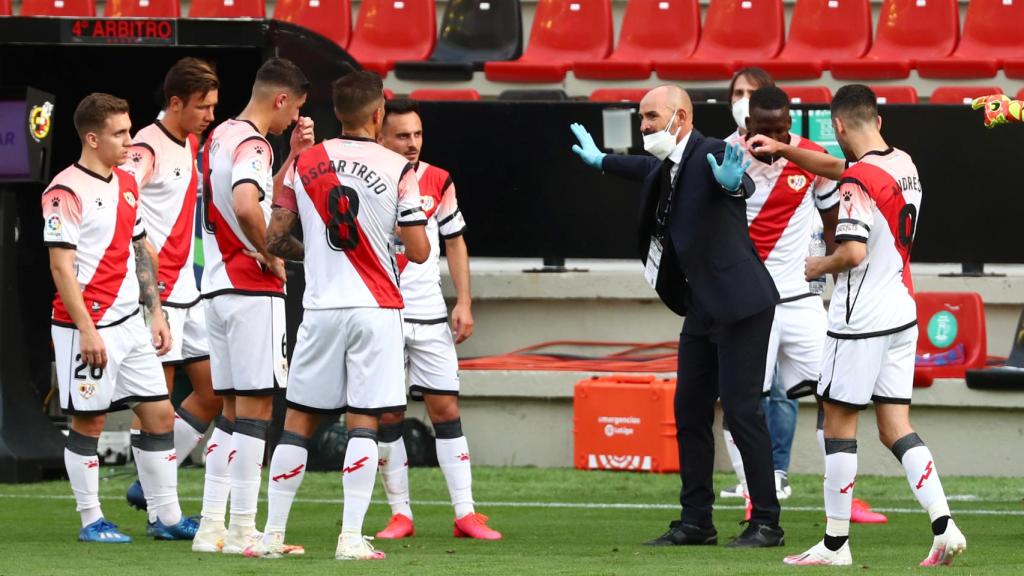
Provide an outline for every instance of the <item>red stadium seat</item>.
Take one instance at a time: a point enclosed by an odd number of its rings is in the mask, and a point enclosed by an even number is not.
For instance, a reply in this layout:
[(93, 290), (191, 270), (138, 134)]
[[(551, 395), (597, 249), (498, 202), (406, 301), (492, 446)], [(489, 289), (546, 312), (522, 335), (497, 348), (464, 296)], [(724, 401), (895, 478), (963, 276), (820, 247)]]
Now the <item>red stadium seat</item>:
[(606, 60), (578, 61), (572, 65), (576, 78), (601, 79), (647, 79), (651, 73), (654, 61), (673, 61), (687, 58), (694, 52), (700, 35), (700, 10), (697, 0), (633, 0), (627, 4), (621, 25), (618, 45), (615, 50)]
[(107, 0), (104, 12), (104, 17), (114, 17), (119, 18), (128, 17), (151, 18), (180, 18), (181, 14), (179, 0)]
[(277, 0), (274, 11), (274, 19), (295, 24), (324, 36), (343, 48), (347, 48), (351, 35), (351, 9), (350, 0)]
[(929, 103), (934, 104), (970, 104), (976, 97), (1003, 93), (1002, 89), (997, 86), (944, 86), (935, 89), (932, 94)]
[(477, 101), (481, 99), (477, 90), (473, 89), (419, 89), (412, 91), (409, 95), (410, 99), (419, 100), (463, 101)]
[(1024, 101), (1024, 88), (1023, 88), (1017, 93), (1016, 98), (1018, 100)]
[(959, 18), (957, 0), (885, 0), (881, 9), (874, 45), (866, 55), (859, 59), (833, 60), (829, 66), (833, 79), (899, 79), (908, 77), (917, 60), (925, 60), (945, 57), (952, 53), (959, 39)]
[(23, 0), (20, 16), (50, 16), (73, 17), (96, 17), (96, 0)]
[(484, 68), (487, 79), (492, 81), (515, 82), (561, 82), (574, 62), (606, 58), (611, 51), (613, 42), (613, 28), (611, 4), (610, 0), (538, 0), (528, 47), (518, 60), (507, 62), (487, 62)]
[(0, 0), (0, 16), (10, 16), (13, 14), (11, 0)]
[(363, 0), (349, 46), (348, 51), (363, 67), (385, 76), (393, 67), (396, 61), (419, 61), (427, 59), (433, 50), (436, 39), (436, 9), (434, 0)]
[(861, 58), (871, 45), (872, 30), (870, 6), (868, 0), (798, 0), (792, 14), (788, 40), (782, 52), (773, 60), (744, 62), (748, 66), (762, 67), (777, 80), (819, 78), (831, 60)]
[(660, 78), (678, 80), (720, 80), (729, 79), (738, 66), (737, 62), (772, 59), (781, 51), (784, 37), (783, 9), (781, 0), (711, 0), (707, 13), (700, 43), (691, 58), (664, 62), (656, 62), (655, 69)]
[(593, 102), (633, 102), (638, 103), (649, 90), (644, 88), (636, 89), (601, 88), (593, 91), (590, 96), (589, 100)]
[(1024, 61), (1024, 4), (1010, 0), (972, 0), (967, 7), (962, 38), (955, 52), (947, 58), (919, 60), (916, 66), (919, 76), (929, 78), (993, 78), (1006, 60)]
[(264, 0), (193, 0), (190, 7), (188, 17), (193, 18), (247, 18), (262, 19), (266, 17), (266, 9)]
[(917, 90), (912, 86), (871, 86), (872, 91), (876, 94), (877, 100), (879, 104), (917, 104), (919, 101)]
[(832, 98), (832, 93), (830, 89), (824, 86), (779, 86), (788, 95), (792, 103), (815, 104), (827, 104), (831, 102)]
[(915, 296), (918, 314), (918, 339), (914, 383), (915, 387), (929, 387), (935, 378), (964, 378), (967, 370), (985, 368), (987, 355), (987, 336), (983, 301), (979, 294), (972, 292), (918, 292)]
[(392, 90), (384, 87), (383, 92), (384, 97), (386, 100), (390, 100), (394, 99), (394, 94)]

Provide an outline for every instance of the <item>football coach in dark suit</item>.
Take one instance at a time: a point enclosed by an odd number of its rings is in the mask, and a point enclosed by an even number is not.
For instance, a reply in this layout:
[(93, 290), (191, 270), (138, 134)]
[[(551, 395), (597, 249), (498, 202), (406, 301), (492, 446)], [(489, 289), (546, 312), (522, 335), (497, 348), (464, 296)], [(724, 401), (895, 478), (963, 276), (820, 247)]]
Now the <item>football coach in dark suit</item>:
[(639, 104), (645, 149), (653, 156), (604, 155), (580, 125), (572, 126), (581, 144), (572, 148), (590, 165), (632, 180), (642, 180), (642, 206), (638, 240), (646, 277), (669, 308), (686, 319), (680, 336), (675, 411), (681, 473), (681, 520), (672, 522), (667, 532), (648, 545), (700, 545), (717, 543), (717, 533), (712, 522), (714, 442), (713, 431), (715, 401), (721, 397), (724, 414), (744, 462), (753, 510), (749, 527), (728, 545), (732, 547), (763, 547), (784, 545), (784, 534), (779, 525), (780, 507), (776, 496), (770, 441), (761, 405), (761, 396), (769, 336), (779, 292), (749, 238), (744, 199), (754, 192), (754, 183), (744, 174), (743, 151), (693, 130), (693, 107), (687, 92), (675, 86), (662, 86), (649, 91)]

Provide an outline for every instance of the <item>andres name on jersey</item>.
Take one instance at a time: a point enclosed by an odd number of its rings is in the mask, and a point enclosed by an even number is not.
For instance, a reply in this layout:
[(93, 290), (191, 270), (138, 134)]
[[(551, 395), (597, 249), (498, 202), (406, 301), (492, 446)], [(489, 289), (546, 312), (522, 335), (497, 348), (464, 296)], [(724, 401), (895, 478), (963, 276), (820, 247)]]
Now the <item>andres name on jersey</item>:
[(308, 188), (317, 177), (332, 173), (345, 173), (365, 181), (367, 185), (366, 189), (379, 195), (389, 189), (382, 178), (366, 165), (356, 161), (349, 162), (345, 160), (337, 160), (331, 159), (321, 161), (311, 166), (299, 176), (304, 187)]

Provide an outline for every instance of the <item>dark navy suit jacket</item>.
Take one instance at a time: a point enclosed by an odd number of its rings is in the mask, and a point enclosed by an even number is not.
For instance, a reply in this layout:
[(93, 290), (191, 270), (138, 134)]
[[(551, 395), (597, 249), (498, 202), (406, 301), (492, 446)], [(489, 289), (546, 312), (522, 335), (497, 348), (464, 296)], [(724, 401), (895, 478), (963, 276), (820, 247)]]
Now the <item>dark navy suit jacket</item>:
[[(663, 302), (677, 314), (698, 316), (706, 322), (728, 324), (754, 315), (776, 304), (780, 297), (771, 277), (756, 251), (748, 233), (745, 200), (754, 192), (754, 183), (744, 174), (741, 196), (732, 196), (716, 182), (706, 157), (709, 152), (722, 162), (726, 144), (719, 139), (707, 138), (693, 129), (683, 154), (674, 184), (674, 194), (666, 226), (666, 239), (656, 289)], [(662, 161), (650, 156), (606, 155), (601, 168), (607, 173), (642, 182), (642, 205), (638, 234), (638, 246), (641, 259), (646, 261), (651, 237), (657, 230), (655, 215), (661, 190)]]

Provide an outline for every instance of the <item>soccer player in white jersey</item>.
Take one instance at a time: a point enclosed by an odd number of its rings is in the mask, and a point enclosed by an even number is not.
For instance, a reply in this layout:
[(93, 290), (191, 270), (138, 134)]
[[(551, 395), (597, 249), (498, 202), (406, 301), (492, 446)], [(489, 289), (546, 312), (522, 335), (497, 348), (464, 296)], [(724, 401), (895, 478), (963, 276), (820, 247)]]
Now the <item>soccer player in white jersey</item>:
[[(224, 400), (224, 416), (234, 427), (216, 427), (207, 447), (206, 476), (201, 524), (193, 546), (193, 551), (238, 554), (260, 537), (255, 522), (266, 438), (272, 411), (272, 397), (286, 386), (284, 291), (284, 263), (267, 250), (266, 233), (273, 191), (295, 156), (313, 143), (312, 121), (298, 116), (308, 91), (308, 82), (300, 69), (290, 61), (272, 57), (259, 68), (248, 105), (236, 119), (230, 119), (215, 127), (202, 151), (203, 179), (203, 236), (205, 260), (201, 294), (207, 299), (206, 321), (210, 345), (213, 388)], [(265, 134), (282, 134), (292, 123), (299, 123), (292, 132), (290, 153), (276, 179), (272, 176), (273, 154)], [(230, 524), (224, 528), (225, 507), (230, 493)]]
[[(134, 178), (117, 167), (126, 161), (131, 140), (128, 103), (111, 95), (94, 93), (79, 102), (72, 119), (83, 145), (80, 159), (55, 177), (42, 196), (43, 238), (49, 249), (50, 266), (57, 293), (53, 303), (52, 333), (61, 407), (71, 421), (65, 452), (65, 464), (82, 522), (79, 541), (123, 544), (132, 540), (104, 518), (99, 502), (99, 463), (96, 452), (108, 411), (131, 407), (141, 420), (137, 457), (143, 485), (156, 515), (155, 532), (161, 539), (192, 539), (197, 526), (182, 517), (177, 495), (177, 471), (172, 430), (174, 415), (157, 355), (166, 354), (173, 344), (163, 316), (153, 264), (145, 247), (145, 231), (139, 211), (140, 196)], [(148, 331), (139, 312), (140, 298), (153, 318)]]
[[(140, 210), (147, 233), (147, 246), (157, 269), (157, 285), (172, 338), (172, 349), (162, 358), (168, 393), (172, 392), (176, 367), (181, 366), (189, 377), (193, 391), (177, 408), (174, 426), (175, 450), (179, 467), (204, 436), (210, 424), (221, 413), (222, 401), (212, 391), (204, 302), (200, 296), (193, 269), (193, 257), (195, 234), (195, 214), (199, 178), (196, 161), (200, 136), (213, 120), (218, 97), (219, 82), (215, 71), (209, 63), (187, 56), (174, 64), (164, 78), (164, 108), (162, 118), (138, 131), (124, 167), (137, 181), (142, 201)], [(128, 489), (128, 503), (147, 510), (147, 503), (139, 480)], [(137, 443), (138, 421), (133, 421), (132, 441)], [(227, 425), (222, 417), (218, 418), (218, 428)], [(149, 526), (154, 526), (154, 516), (150, 511)]]
[[(280, 556), (290, 507), (304, 476), (308, 442), (322, 415), (346, 412), (348, 438), (342, 475), (344, 517), (335, 553), (338, 560), (377, 560), (386, 557), (361, 534), (378, 467), (377, 428), (381, 413), (404, 409), (402, 312), (403, 302), (395, 257), (396, 236), (404, 244), (406, 257), (419, 264), (427, 260), (431, 249), (424, 230), (426, 223), (414, 169), (406, 159), (376, 143), (384, 117), (383, 84), (378, 74), (362, 71), (347, 74), (332, 85), (333, 110), (344, 128), (341, 136), (318, 144), (297, 158), (276, 201), (268, 234), (269, 250), (285, 259), (305, 261), (304, 313), (292, 359), (284, 431), (271, 460), (267, 524), (262, 541), (246, 550), (247, 557), (273, 557)], [(296, 219), (302, 224), (302, 243), (290, 234)]]
[[(455, 511), (454, 532), (455, 536), (491, 540), (499, 540), (502, 534), (486, 526), (487, 518), (474, 510), (469, 446), (462, 430), (458, 401), (459, 388), (458, 363), (455, 345), (468, 339), (473, 332), (468, 252), (464, 238), (466, 224), (458, 206), (454, 184), (448, 172), (419, 159), (423, 141), (422, 121), (416, 103), (410, 100), (390, 100), (385, 105), (386, 113), (380, 141), (387, 148), (403, 155), (416, 169), (431, 248), (430, 258), (422, 264), (410, 263), (400, 255), (401, 291), (405, 302), (404, 325), (407, 377), (412, 398), (424, 400), (435, 432), (437, 455)], [(379, 539), (395, 539), (415, 535), (410, 501), (407, 452), (402, 435), (404, 411), (383, 414), (379, 432), (380, 470), (392, 515), (388, 526), (376, 534)], [(439, 262), (441, 237), (444, 241), (448, 266), (456, 291), (456, 300), (449, 328), (447, 309), (442, 295)]]
[(930, 517), (934, 543), (921, 566), (948, 564), (966, 548), (966, 539), (954, 523), (931, 452), (911, 426), (909, 416), (917, 335), (917, 315), (909, 262), (922, 196), (917, 170), (909, 154), (889, 146), (881, 136), (875, 95), (866, 85), (848, 85), (838, 90), (831, 105), (832, 120), (838, 142), (847, 158), (857, 161), (848, 167), (837, 159), (789, 146), (771, 146), (775, 151), (823, 176), (839, 179), (840, 210), (835, 239), (839, 246), (830, 257), (808, 257), (804, 271), (807, 278), (839, 273), (829, 309), (829, 325), (817, 394), (825, 403), (826, 474), (824, 487), (827, 522), (823, 540), (803, 553), (785, 558), (787, 565), (848, 565), (852, 563), (849, 541), (850, 510), (857, 469), (857, 424), (859, 412), (873, 400), (880, 440), (903, 465), (911, 490)]
[[(787, 396), (792, 399), (814, 394), (821, 365), (821, 355), (827, 329), (827, 316), (820, 296), (811, 293), (803, 272), (812, 232), (821, 222), (830, 251), (834, 248), (833, 236), (837, 221), (839, 198), (834, 180), (819, 176), (782, 157), (759, 154), (756, 148), (751, 153), (755, 160), (747, 171), (756, 184), (755, 194), (746, 200), (749, 233), (759, 254), (772, 276), (780, 295), (769, 343), (764, 389), (766, 395), (770, 393), (775, 367)], [(752, 93), (746, 122), (748, 139), (761, 135), (797, 148), (823, 154), (825, 150), (820, 145), (790, 132), (792, 125), (788, 96), (777, 86), (765, 86)], [(853, 502), (852, 521), (864, 523), (884, 523), (888, 519), (883, 515), (872, 511), (867, 503), (858, 499)], [(742, 459), (727, 433), (725, 436), (731, 459), (741, 461), (734, 467), (742, 482)], [(823, 412), (820, 401), (817, 434), (818, 444), (824, 460)], [(735, 133), (725, 140), (731, 143), (742, 143), (739, 134)], [(776, 469), (777, 488), (782, 485), (781, 471)]]

